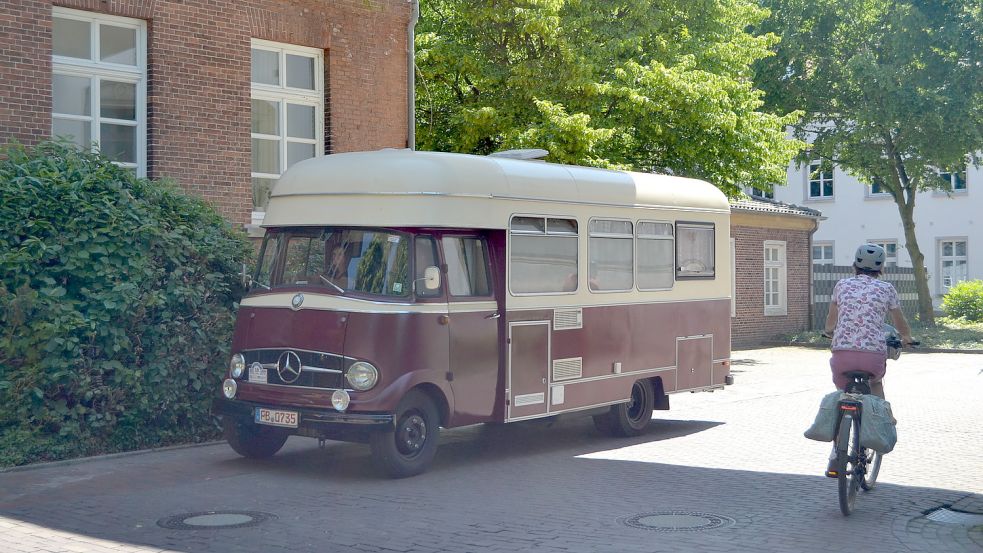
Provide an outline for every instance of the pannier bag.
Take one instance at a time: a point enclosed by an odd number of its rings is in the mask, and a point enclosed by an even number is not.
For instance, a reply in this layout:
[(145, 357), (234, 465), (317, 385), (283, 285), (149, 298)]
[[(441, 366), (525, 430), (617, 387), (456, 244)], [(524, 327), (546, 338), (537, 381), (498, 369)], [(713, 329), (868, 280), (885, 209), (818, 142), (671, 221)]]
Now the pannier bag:
[(876, 396), (865, 394), (862, 398), (862, 413), (860, 433), (860, 442), (863, 447), (869, 448), (879, 453), (884, 454), (891, 452), (897, 441), (896, 421), (893, 415), (889, 402)]
[(832, 442), (836, 434), (837, 412), (837, 404), (843, 392), (836, 391), (828, 394), (823, 397), (820, 404), (820, 408), (811, 427), (803, 435), (809, 439), (824, 442)]

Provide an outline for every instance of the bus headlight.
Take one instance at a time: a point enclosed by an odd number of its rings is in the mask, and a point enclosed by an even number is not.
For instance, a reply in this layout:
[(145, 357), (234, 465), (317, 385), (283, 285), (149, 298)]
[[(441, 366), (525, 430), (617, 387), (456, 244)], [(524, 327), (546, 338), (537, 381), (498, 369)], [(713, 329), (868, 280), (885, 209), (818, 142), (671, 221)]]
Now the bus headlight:
[(245, 358), (241, 353), (237, 353), (233, 355), (230, 361), (230, 373), (233, 378), (240, 378), (245, 370)]
[(372, 365), (366, 362), (358, 361), (350, 366), (346, 374), (346, 378), (353, 388), (359, 391), (365, 391), (371, 389), (378, 381), (378, 370)]
[(346, 410), (349, 405), (350, 401), (350, 397), (348, 393), (344, 390), (335, 390), (332, 395), (331, 399), (332, 405), (336, 410), (342, 412)]
[(230, 379), (226, 379), (223, 383), (222, 390), (223, 388), (223, 394), (229, 399), (233, 399), (237, 391), (237, 384), (235, 380)]

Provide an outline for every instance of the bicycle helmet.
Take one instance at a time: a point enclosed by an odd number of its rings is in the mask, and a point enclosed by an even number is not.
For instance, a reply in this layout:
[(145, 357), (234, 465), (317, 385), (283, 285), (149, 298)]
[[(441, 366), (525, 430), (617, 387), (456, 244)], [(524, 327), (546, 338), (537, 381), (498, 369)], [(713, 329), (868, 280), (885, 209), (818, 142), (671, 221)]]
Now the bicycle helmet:
[(881, 271), (883, 267), (886, 256), (884, 248), (875, 244), (863, 244), (857, 250), (855, 257), (854, 267), (865, 270), (872, 271)]

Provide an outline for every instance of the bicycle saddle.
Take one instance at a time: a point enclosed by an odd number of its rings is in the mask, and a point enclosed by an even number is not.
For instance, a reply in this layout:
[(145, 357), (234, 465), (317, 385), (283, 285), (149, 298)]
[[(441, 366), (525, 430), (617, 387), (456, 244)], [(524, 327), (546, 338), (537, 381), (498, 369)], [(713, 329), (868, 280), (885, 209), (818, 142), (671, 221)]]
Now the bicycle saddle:
[(874, 374), (864, 371), (849, 371), (842, 374), (851, 379), (869, 379)]

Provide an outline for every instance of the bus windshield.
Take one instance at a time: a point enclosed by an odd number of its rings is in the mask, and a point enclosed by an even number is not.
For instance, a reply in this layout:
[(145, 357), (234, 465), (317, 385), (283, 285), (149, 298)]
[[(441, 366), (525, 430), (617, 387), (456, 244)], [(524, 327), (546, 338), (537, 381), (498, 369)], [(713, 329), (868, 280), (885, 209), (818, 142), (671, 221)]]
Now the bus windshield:
[(404, 233), (383, 229), (327, 227), (328, 228), (268, 230), (261, 249), (251, 288), (272, 289), (283, 287), (307, 287), (326, 288), (342, 294), (351, 292), (391, 297), (406, 297), (410, 294), (409, 237)]

